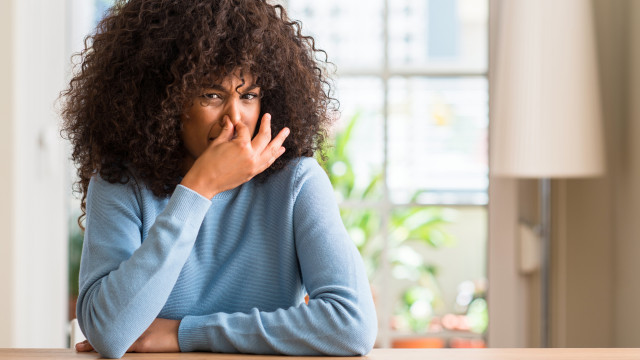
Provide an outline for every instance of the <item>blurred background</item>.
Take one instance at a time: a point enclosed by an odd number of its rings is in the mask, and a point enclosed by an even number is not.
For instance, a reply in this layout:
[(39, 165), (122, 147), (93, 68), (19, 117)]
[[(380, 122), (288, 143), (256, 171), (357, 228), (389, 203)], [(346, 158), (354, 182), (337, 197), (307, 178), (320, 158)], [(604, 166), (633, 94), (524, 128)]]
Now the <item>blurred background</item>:
[[(291, 18), (301, 21), (302, 32), (313, 36), (335, 66), (336, 97), (340, 100), (340, 112), (323, 165), (332, 182), (346, 228), (365, 261), (379, 317), (378, 347), (522, 347), (537, 346), (582, 347), (640, 347), (640, 312), (635, 301), (640, 293), (636, 256), (640, 256), (640, 226), (633, 216), (640, 213), (640, 149), (632, 137), (640, 131), (640, 106), (634, 100), (640, 93), (640, 0), (574, 0), (592, 27), (582, 35), (594, 44), (598, 122), (606, 166), (596, 177), (551, 179), (552, 225), (548, 252), (541, 251), (541, 192), (532, 176), (495, 175), (489, 156), (505, 126), (493, 117), (505, 102), (512, 103), (505, 86), (496, 93), (497, 74), (508, 66), (501, 56), (509, 51), (500, 40), (505, 33), (521, 34), (508, 27), (509, 0), (362, 0), (340, 1), (281, 0)], [(80, 203), (71, 190), (75, 169), (68, 159), (69, 147), (60, 137), (56, 100), (72, 73), (71, 55), (79, 51), (113, 0), (0, 0), (0, 169), (0, 291), (0, 347), (65, 347), (68, 343), (68, 322), (73, 318), (83, 232), (76, 226)], [(568, 19), (553, 31), (563, 33), (570, 28)], [(549, 261), (549, 281), (544, 281), (544, 261)], [(530, 16), (539, 27), (549, 19)]]

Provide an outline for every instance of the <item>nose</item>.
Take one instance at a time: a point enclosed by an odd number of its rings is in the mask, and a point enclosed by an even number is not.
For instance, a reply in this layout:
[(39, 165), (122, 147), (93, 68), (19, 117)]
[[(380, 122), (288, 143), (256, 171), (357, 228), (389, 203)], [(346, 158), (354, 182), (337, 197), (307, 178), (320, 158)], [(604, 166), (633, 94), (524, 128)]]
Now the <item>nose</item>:
[(240, 99), (234, 96), (230, 98), (227, 104), (225, 111), (225, 115), (229, 116), (232, 123), (236, 124), (237, 123), (241, 120), (241, 114)]

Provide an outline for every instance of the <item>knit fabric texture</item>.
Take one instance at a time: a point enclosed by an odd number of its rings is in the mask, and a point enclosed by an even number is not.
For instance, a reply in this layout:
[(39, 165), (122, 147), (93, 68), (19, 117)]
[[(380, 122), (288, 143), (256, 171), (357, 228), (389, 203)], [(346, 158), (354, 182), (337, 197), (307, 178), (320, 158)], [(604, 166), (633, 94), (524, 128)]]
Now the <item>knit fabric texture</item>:
[[(93, 347), (104, 357), (120, 358), (156, 318), (181, 319), (178, 335), (180, 351), (301, 355), (364, 355), (372, 349), (377, 331), (376, 313), (361, 257), (344, 228), (329, 179), (313, 158), (299, 158), (263, 182), (252, 180), (236, 188), (219, 194), (210, 200), (179, 184), (170, 198), (159, 198), (132, 176), (126, 184), (112, 184), (97, 176), (91, 180), (87, 196), (86, 229), (82, 254), (77, 315), (81, 329)], [(309, 294), (309, 305), (304, 303), (304, 294)]]

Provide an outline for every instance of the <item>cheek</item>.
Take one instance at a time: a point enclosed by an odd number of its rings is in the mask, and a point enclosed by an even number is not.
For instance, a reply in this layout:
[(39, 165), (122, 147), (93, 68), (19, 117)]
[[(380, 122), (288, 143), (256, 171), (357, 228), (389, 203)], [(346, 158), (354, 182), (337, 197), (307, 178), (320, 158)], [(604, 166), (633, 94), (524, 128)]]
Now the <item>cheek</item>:
[(189, 112), (190, 118), (183, 118), (181, 136), (186, 150), (194, 157), (198, 157), (206, 148), (208, 144), (209, 131), (211, 130), (211, 121), (208, 121), (208, 116), (205, 116), (202, 112), (193, 111)]
[(190, 120), (183, 123), (182, 133), (181, 135), (184, 145), (187, 150), (191, 155), (195, 156), (199, 155), (199, 149), (200, 147), (197, 135), (197, 132)]

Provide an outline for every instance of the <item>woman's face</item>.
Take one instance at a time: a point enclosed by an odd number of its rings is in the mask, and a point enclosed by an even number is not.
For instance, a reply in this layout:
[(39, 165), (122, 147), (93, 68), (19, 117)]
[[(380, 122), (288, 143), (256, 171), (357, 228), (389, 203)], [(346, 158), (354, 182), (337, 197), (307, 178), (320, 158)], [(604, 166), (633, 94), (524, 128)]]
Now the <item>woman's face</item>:
[(187, 116), (183, 116), (182, 139), (185, 145), (187, 155), (185, 161), (185, 172), (189, 169), (197, 158), (204, 152), (207, 147), (221, 132), (225, 116), (229, 116), (232, 123), (242, 122), (248, 127), (251, 134), (255, 132), (260, 112), (260, 89), (254, 82), (254, 77), (250, 74), (244, 75), (244, 85), (240, 72), (238, 71), (225, 78), (219, 83), (215, 83), (202, 90), (201, 95), (197, 96), (186, 110)]

